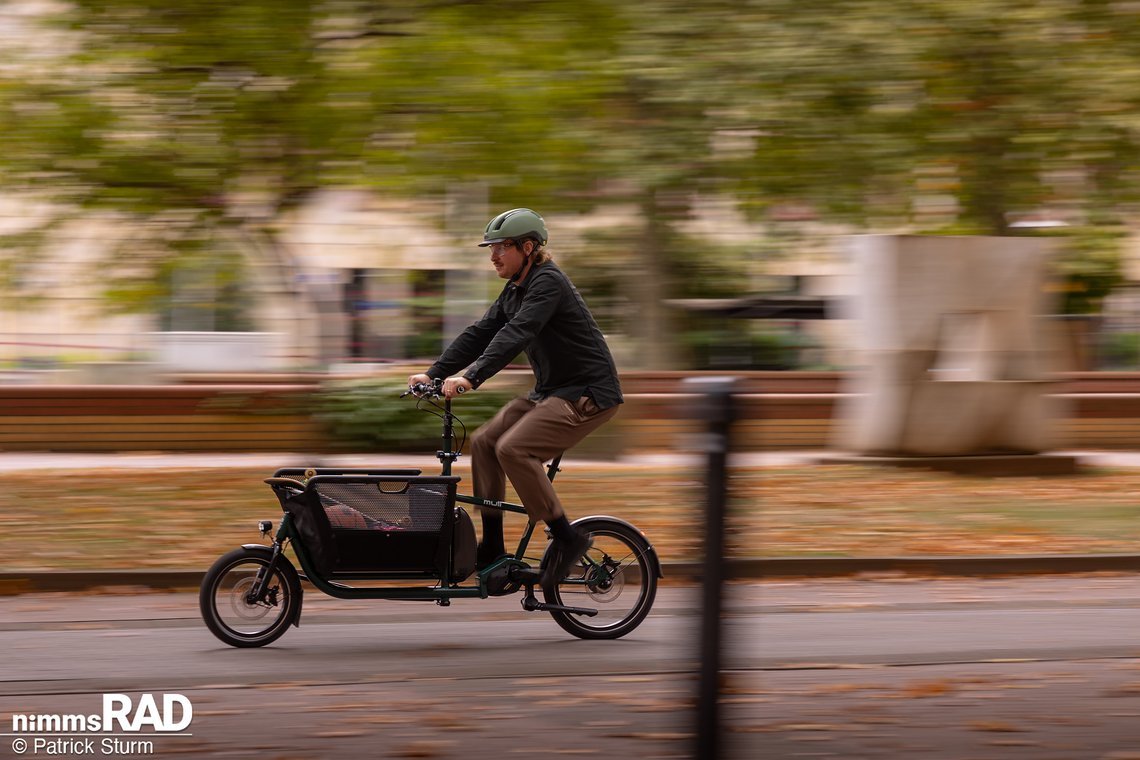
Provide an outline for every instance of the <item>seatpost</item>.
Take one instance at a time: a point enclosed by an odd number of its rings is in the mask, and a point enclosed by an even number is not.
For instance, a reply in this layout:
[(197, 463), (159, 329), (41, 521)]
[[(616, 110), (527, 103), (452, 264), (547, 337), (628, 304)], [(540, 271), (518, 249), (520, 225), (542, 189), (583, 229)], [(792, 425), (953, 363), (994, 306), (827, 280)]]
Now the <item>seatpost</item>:
[(556, 475), (560, 470), (559, 464), (560, 464), (563, 454), (560, 453), (557, 457), (555, 457), (549, 465), (547, 471), (547, 477), (552, 483)]

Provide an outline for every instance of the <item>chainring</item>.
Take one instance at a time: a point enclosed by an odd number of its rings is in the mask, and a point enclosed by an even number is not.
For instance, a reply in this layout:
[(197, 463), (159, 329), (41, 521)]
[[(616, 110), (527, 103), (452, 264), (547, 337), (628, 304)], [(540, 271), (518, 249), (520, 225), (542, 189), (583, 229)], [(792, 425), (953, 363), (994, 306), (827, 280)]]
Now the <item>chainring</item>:
[(518, 568), (528, 568), (525, 563), (514, 561), (493, 569), (484, 579), (484, 586), (490, 596), (500, 596), (515, 593), (521, 588), (521, 582), (511, 579), (511, 570)]

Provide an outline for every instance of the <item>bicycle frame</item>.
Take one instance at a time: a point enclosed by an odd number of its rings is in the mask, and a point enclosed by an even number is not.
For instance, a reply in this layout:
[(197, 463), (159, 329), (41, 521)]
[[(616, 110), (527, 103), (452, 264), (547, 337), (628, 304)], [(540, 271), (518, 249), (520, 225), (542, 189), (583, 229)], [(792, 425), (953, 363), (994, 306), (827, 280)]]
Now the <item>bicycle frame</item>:
[[(419, 469), (282, 467), (264, 481), (274, 489), (284, 514), (269, 544), (246, 544), (221, 556), (204, 575), (198, 602), (207, 627), (218, 639), (234, 647), (260, 647), (276, 641), (289, 626), (299, 626), (303, 601), (302, 579), (332, 598), (430, 601), (449, 607), (451, 599), (502, 596), (522, 591), (521, 606), (525, 612), (549, 612), (559, 627), (582, 639), (618, 639), (636, 628), (650, 611), (661, 574), (660, 561), (645, 535), (632, 524), (604, 514), (582, 517), (572, 523), (595, 540), (563, 578), (542, 580), (553, 544), (547, 546), (541, 562), (526, 556), (537, 522), (529, 517), (514, 555), (505, 554), (471, 577), (468, 553), (475, 535), (469, 520), (459, 510), (449, 511), (455, 503), (526, 515), (523, 505), (455, 493), (460, 479), (450, 473), (457, 458), (451, 402), (443, 398), (438, 385), (415, 384), (408, 392), (432, 401), (444, 423), (440, 476), (422, 475)], [(546, 475), (553, 482), (562, 458), (549, 463)], [(258, 522), (263, 538), (273, 532), (273, 521)], [(360, 504), (359, 521), (344, 512)], [(371, 525), (365, 520), (368, 510), (378, 513)], [(284, 553), (291, 543), (295, 559)], [(543, 602), (536, 596), (535, 587), (541, 587)], [(356, 580), (374, 583), (348, 585)], [(568, 601), (591, 605), (571, 606)]]
[[(446, 607), (452, 598), (486, 598), (490, 596), (485, 583), (486, 574), (501, 564), (498, 563), (475, 574), (477, 585), (464, 585), (439, 580), (439, 585), (419, 587), (355, 587), (342, 584), (338, 580), (420, 580), (425, 576), (382, 572), (336, 573), (337, 580), (324, 577), (308, 554), (291, 515), (285, 512), (274, 539), (270, 564), (261, 572), (249, 596), (259, 600), (264, 593), (263, 579), (271, 576), (287, 542), (291, 544), (301, 566), (301, 578), (308, 581), (325, 594), (341, 599), (377, 599), (434, 601)], [(451, 476), (453, 463), (459, 459), (460, 452), (454, 450), (454, 416), (451, 410), (451, 399), (446, 399), (444, 404), (442, 449), (435, 453), (441, 464), (441, 476)], [(469, 495), (456, 494), (456, 502), (483, 508), (527, 515), (522, 505), (504, 501), (489, 500)], [(513, 558), (522, 562), (537, 524), (529, 518)], [(559, 470), (560, 455), (548, 465), (547, 476), (552, 482)], [(451, 575), (449, 566), (443, 577)], [(265, 547), (261, 543), (247, 546)]]

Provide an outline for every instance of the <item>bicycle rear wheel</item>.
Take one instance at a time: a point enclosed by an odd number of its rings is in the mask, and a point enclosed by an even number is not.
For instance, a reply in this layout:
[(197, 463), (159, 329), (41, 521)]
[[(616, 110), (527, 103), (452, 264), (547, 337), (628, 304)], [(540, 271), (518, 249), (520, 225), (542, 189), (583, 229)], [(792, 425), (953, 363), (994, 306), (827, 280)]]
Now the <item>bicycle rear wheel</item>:
[(598, 610), (596, 617), (552, 610), (551, 615), (560, 627), (581, 639), (616, 639), (634, 630), (647, 616), (654, 602), (657, 586), (656, 562), (649, 543), (635, 528), (619, 520), (601, 517), (575, 522), (576, 529), (592, 534), (593, 547), (572, 566), (566, 577), (556, 584), (543, 587), (545, 602), (552, 604)]

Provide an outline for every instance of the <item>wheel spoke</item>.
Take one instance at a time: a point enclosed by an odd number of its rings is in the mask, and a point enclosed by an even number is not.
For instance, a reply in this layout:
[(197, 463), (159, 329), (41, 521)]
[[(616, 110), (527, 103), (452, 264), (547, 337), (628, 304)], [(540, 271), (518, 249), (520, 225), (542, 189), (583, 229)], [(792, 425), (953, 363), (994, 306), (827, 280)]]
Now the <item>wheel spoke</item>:
[(614, 638), (625, 634), (637, 626), (648, 612), (656, 592), (656, 577), (639, 539), (629, 528), (614, 521), (598, 522), (582, 526), (593, 534), (593, 547), (562, 582), (544, 591), (549, 601), (567, 606), (586, 607), (597, 610), (597, 615), (592, 617), (579, 616), (552, 610), (552, 615), (563, 628), (583, 638)]
[[(270, 575), (268, 556), (258, 551), (236, 550), (218, 561), (204, 579), (200, 600), (203, 615), (210, 630), (223, 641), (234, 646), (258, 646), (276, 639), (291, 623), (299, 601), (294, 595), (301, 593), (295, 579), (291, 581), (286, 577), (285, 570), (295, 573), (290, 565), (278, 565)], [(252, 601), (251, 593), (259, 583), (263, 590), (262, 600)]]

